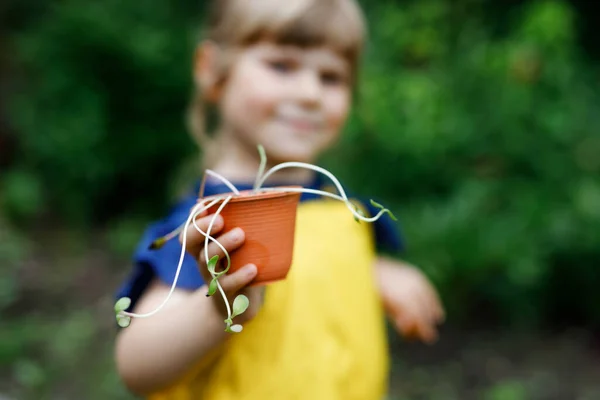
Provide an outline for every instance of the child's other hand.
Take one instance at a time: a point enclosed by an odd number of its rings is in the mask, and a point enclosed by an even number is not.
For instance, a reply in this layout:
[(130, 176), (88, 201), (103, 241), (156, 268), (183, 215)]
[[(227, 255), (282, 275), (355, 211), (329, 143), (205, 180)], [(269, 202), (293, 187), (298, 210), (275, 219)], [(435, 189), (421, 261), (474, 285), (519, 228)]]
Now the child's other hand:
[[(253, 318), (261, 307), (264, 293), (264, 287), (245, 287), (256, 277), (257, 271), (256, 265), (248, 264), (234, 272), (229, 272), (218, 279), (229, 301), (231, 306), (235, 297), (239, 294), (245, 294), (249, 300), (249, 308), (242, 314), (234, 318), (234, 322), (242, 324)], [(205, 236), (201, 233), (192, 224), (188, 227), (186, 241), (186, 251), (196, 258), (204, 281), (208, 283), (213, 279), (207, 268), (204, 248)], [(244, 243), (245, 239), (244, 231), (240, 228), (235, 228), (223, 233), (221, 232), (224, 225), (223, 217), (218, 215), (212, 225), (210, 235), (216, 239), (230, 254)], [(214, 242), (210, 241), (207, 249), (209, 259), (216, 255), (220, 258), (217, 270), (224, 268), (227, 261), (224, 253)], [(218, 290), (212, 297), (213, 302), (223, 318), (227, 318), (227, 311), (221, 294)], [(205, 233), (214, 215), (208, 215), (196, 219), (196, 224)], [(208, 285), (204, 285), (200, 290), (208, 293)], [(180, 242), (183, 238), (183, 234), (180, 234)]]
[(396, 261), (380, 258), (376, 266), (377, 281), (384, 306), (387, 313), (399, 333), (410, 339), (417, 338), (428, 344), (434, 343), (438, 339), (437, 325), (443, 322), (445, 314), (436, 291), (424, 274), (414, 267)]

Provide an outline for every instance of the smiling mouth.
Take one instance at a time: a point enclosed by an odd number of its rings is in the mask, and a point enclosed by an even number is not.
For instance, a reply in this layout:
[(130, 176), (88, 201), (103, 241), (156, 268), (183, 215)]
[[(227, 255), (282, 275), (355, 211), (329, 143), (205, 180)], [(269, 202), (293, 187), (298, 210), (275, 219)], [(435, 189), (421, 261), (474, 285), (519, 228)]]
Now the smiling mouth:
[(295, 129), (302, 131), (314, 131), (320, 128), (322, 124), (313, 120), (304, 119), (300, 118), (279, 118), (283, 123)]

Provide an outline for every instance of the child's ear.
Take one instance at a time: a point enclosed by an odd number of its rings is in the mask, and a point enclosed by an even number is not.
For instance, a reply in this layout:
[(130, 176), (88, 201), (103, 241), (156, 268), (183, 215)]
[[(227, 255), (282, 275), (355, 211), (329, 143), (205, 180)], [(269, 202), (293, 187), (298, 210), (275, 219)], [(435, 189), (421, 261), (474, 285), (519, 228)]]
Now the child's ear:
[(210, 102), (217, 102), (219, 95), (219, 83), (221, 72), (219, 66), (220, 49), (213, 41), (202, 41), (197, 47), (195, 52), (193, 74), (196, 85), (200, 87), (205, 98)]

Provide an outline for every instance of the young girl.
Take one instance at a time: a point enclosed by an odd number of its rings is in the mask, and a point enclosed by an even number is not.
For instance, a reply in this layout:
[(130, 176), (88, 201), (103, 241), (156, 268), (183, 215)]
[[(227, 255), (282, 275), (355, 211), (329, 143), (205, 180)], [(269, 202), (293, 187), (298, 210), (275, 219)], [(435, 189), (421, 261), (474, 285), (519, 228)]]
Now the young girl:
[[(229, 299), (242, 292), (250, 299), (250, 308), (234, 321), (245, 325), (242, 333), (224, 333), (222, 297), (206, 297), (208, 280), (203, 249), (204, 237), (193, 227), (187, 231), (186, 254), (175, 293), (165, 307), (153, 317), (134, 319), (129, 327), (120, 331), (116, 345), (116, 362), (121, 377), (131, 391), (154, 400), (215, 399), (301, 399), (322, 400), (381, 399), (387, 391), (388, 361), (384, 311), (401, 334), (432, 342), (443, 313), (435, 291), (421, 273), (413, 267), (378, 255), (379, 250), (400, 250), (402, 244), (391, 221), (384, 217), (373, 224), (356, 223), (344, 204), (303, 194), (298, 209), (293, 264), (287, 279), (261, 287), (247, 286), (256, 275), (256, 266), (250, 264), (219, 280)], [(193, 69), (197, 93), (192, 109), (192, 127), (206, 153), (203, 168), (209, 168), (230, 179), (240, 190), (252, 187), (259, 164), (258, 143), (264, 146), (270, 165), (287, 161), (315, 162), (318, 156), (336, 142), (346, 121), (364, 39), (363, 15), (353, 0), (216, 0), (209, 21), (206, 39), (199, 44)], [(183, 223), (198, 198), (198, 185), (164, 219), (149, 227), (139, 245), (133, 271), (117, 295), (132, 298), (131, 312), (143, 313), (153, 311), (166, 298), (175, 275), (182, 244), (174, 238), (159, 250), (147, 250), (151, 242)], [(294, 184), (322, 190), (328, 182), (303, 168), (280, 170), (268, 181), (269, 185)], [(244, 244), (244, 232), (238, 228), (222, 232), (224, 221), (219, 216), (211, 231), (230, 253)], [(204, 196), (230, 191), (224, 184), (208, 179)], [(205, 118), (214, 109), (218, 118), (215, 129), (208, 135)], [(199, 218), (198, 226), (205, 231), (212, 216)], [(210, 257), (224, 254), (212, 243), (208, 247)]]

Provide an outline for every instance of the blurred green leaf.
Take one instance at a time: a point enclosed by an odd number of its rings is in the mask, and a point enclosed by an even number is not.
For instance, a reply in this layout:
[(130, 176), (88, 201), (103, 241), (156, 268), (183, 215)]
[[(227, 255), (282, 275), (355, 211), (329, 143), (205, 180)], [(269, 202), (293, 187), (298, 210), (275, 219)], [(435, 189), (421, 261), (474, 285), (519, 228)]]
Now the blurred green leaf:
[(44, 195), (39, 177), (36, 173), (18, 169), (14, 169), (0, 176), (0, 200), (3, 212), (6, 217), (12, 220), (21, 221), (30, 221), (44, 209), (45, 201)]
[(21, 385), (28, 387), (35, 387), (39, 386), (44, 382), (46, 378), (46, 374), (42, 367), (37, 363), (31, 360), (23, 359), (17, 362), (14, 368), (14, 372), (15, 378)]

